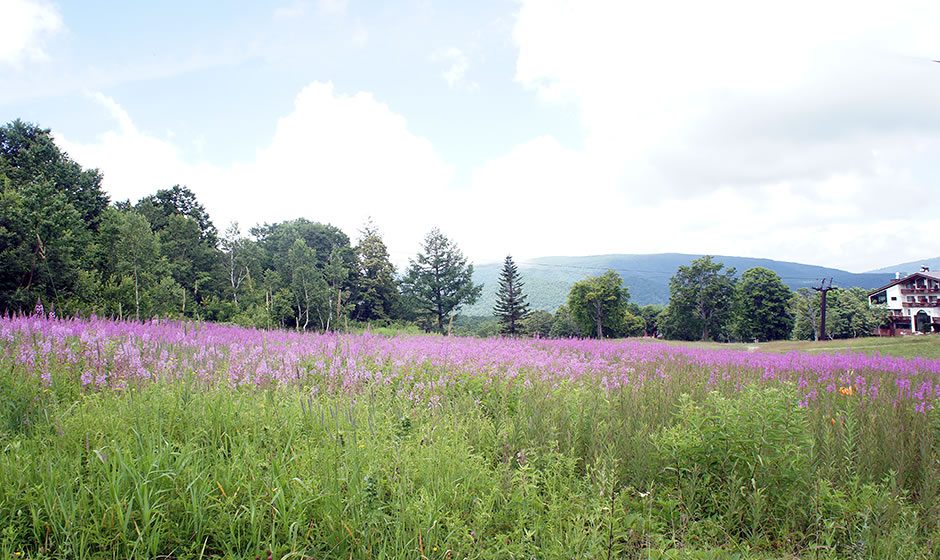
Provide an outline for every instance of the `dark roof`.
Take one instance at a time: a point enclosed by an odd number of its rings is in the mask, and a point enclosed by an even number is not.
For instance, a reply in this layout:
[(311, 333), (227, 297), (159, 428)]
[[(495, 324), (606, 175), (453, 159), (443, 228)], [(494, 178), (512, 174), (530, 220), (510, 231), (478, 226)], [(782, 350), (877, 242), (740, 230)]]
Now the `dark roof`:
[(882, 287), (872, 290), (868, 294), (869, 296), (903, 282), (907, 281), (916, 277), (921, 277), (930, 279), (940, 281), (940, 273), (930, 271), (932, 272), (917, 272), (900, 279), (897, 279)]

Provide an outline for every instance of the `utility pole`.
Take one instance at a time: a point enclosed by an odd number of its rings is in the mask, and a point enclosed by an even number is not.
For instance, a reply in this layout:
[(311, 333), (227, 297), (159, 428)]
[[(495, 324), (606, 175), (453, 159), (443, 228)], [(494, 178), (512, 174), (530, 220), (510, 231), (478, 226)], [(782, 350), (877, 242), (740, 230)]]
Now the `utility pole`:
[(826, 280), (822, 279), (819, 287), (813, 287), (812, 289), (821, 293), (821, 310), (820, 331), (824, 340), (826, 336), (826, 303), (827, 293), (829, 290), (838, 289), (837, 287), (833, 287), (832, 284), (833, 279), (830, 277), (828, 286), (826, 286)]

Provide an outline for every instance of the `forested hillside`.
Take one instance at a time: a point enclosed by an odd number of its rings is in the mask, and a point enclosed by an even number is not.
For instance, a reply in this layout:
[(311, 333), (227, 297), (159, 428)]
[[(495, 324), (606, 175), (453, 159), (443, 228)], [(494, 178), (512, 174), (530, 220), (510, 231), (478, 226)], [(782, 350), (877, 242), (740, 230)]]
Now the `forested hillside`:
[(940, 257), (925, 259), (897, 264), (871, 271), (871, 273), (887, 273), (892, 274), (899, 273), (903, 276), (919, 271), (921, 267), (926, 265), (932, 270), (940, 270)]

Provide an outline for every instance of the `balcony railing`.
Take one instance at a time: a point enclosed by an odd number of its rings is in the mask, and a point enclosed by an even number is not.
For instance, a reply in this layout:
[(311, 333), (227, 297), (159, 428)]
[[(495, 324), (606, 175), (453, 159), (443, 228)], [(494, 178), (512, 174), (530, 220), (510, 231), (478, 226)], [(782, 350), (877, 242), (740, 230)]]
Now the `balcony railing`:
[(927, 294), (940, 294), (940, 287), (933, 287), (929, 288), (903, 288), (900, 290), (902, 294), (906, 295)]
[(936, 301), (932, 302), (902, 302), (902, 306), (905, 308), (917, 308), (936, 307), (940, 307), (940, 301)]

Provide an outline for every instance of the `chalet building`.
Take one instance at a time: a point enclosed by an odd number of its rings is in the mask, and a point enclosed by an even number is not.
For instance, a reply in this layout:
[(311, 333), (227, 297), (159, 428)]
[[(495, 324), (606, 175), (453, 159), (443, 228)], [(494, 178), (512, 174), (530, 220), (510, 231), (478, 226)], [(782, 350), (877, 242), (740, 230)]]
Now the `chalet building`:
[(886, 336), (920, 333), (940, 332), (940, 274), (930, 271), (927, 266), (922, 266), (921, 271), (903, 278), (899, 278), (887, 285), (872, 291), (868, 295), (870, 305), (882, 304), (886, 306), (891, 314), (885, 327), (877, 329), (874, 334)]

